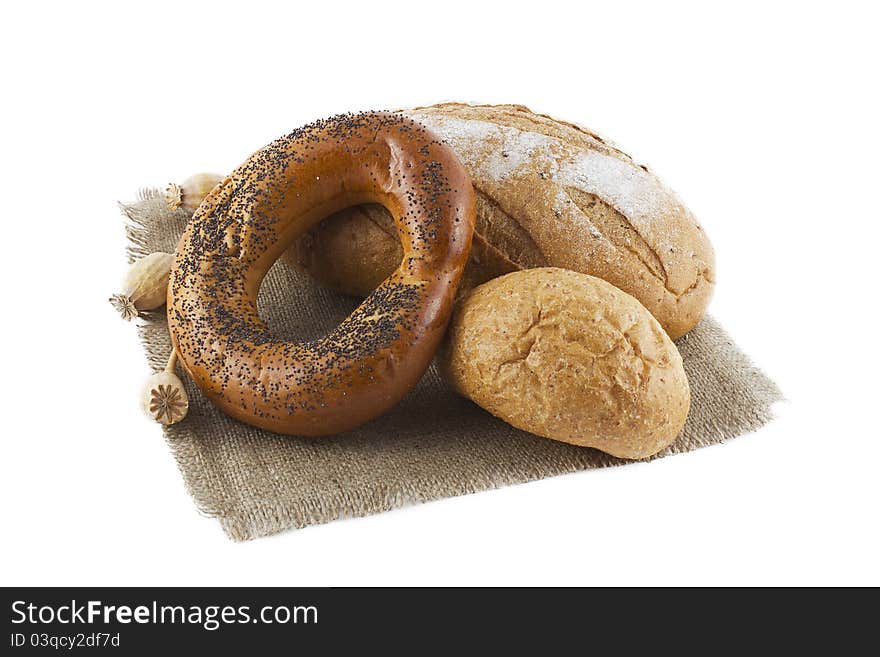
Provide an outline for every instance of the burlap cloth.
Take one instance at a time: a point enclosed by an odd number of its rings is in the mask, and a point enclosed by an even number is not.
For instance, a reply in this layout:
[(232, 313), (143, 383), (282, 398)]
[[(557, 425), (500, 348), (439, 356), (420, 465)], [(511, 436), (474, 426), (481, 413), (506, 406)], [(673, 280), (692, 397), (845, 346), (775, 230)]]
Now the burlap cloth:
[[(449, 390), (432, 367), (413, 391), (391, 412), (346, 435), (313, 439), (292, 438), (258, 430), (224, 416), (210, 405), (186, 376), (182, 376), (190, 398), (190, 414), (180, 423), (163, 430), (190, 492), (202, 512), (217, 518), (230, 538), (244, 540), (345, 517), (367, 515), (410, 504), (465, 494), (575, 471), (627, 463), (594, 450), (562, 444), (514, 429)], [(782, 398), (777, 386), (756, 368), (712, 318), (705, 318), (697, 328), (677, 341), (691, 386), (692, 405), (685, 429), (674, 444), (655, 458), (698, 449), (754, 430), (771, 420), (771, 405)], [(259, 297), (260, 313), (277, 334), (294, 340), (319, 337), (353, 310), (357, 301), (320, 288), (280, 262), (267, 275)], [(172, 252), (189, 216), (181, 211), (168, 211), (158, 190), (143, 190), (137, 203), (121, 205), (128, 218), (129, 259), (159, 250)], [(150, 364), (157, 370), (165, 365), (171, 349), (163, 310), (148, 314), (138, 328)]]

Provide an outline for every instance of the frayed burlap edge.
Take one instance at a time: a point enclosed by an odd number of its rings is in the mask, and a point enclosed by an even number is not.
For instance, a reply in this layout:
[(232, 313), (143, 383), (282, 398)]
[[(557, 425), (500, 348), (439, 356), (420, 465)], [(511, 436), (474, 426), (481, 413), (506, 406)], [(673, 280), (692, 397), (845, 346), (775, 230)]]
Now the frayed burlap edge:
[[(117, 203), (126, 219), (125, 230), (127, 243), (126, 255), (129, 265), (136, 260), (160, 249), (150, 247), (149, 236), (154, 229), (155, 217), (165, 215), (180, 233), (190, 218), (183, 209), (172, 210), (167, 207), (161, 190), (150, 188), (142, 188), (138, 191), (136, 203)], [(204, 480), (196, 475), (198, 460), (192, 444), (176, 439), (175, 427), (162, 426), (164, 436), (183, 478), (185, 487), (202, 515), (222, 519), (219, 510), (210, 503), (212, 495)], [(171, 344), (163, 307), (157, 310), (141, 312), (137, 331), (151, 368), (156, 372), (163, 370), (170, 356)], [(232, 539), (245, 540), (246, 536), (237, 536), (238, 531), (226, 530)], [(173, 248), (165, 247), (166, 252), (173, 252)], [(164, 327), (163, 331), (156, 331), (156, 327)], [(185, 383), (190, 394), (189, 384)]]

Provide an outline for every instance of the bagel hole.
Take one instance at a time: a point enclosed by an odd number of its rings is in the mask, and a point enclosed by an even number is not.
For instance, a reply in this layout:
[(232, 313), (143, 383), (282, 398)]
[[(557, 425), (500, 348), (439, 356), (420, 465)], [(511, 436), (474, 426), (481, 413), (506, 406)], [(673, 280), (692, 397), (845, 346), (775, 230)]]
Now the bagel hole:
[(276, 337), (282, 340), (300, 342), (318, 339), (326, 335), (352, 313), (359, 303), (357, 299), (319, 286), (307, 275), (298, 271), (284, 261), (280, 260), (275, 262), (264, 278), (258, 294), (257, 305), (259, 314)]

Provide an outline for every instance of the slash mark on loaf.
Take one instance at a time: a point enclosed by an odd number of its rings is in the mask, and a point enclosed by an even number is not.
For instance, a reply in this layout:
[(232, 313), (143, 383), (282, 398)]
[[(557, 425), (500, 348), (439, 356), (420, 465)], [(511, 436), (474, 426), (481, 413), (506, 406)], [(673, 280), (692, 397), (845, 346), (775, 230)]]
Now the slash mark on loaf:
[(618, 249), (627, 251), (637, 258), (653, 276), (660, 280), (669, 292), (675, 294), (667, 285), (667, 273), (660, 259), (656, 253), (623, 214), (595, 195), (572, 186), (566, 186), (565, 191), (568, 196), (606, 238)]

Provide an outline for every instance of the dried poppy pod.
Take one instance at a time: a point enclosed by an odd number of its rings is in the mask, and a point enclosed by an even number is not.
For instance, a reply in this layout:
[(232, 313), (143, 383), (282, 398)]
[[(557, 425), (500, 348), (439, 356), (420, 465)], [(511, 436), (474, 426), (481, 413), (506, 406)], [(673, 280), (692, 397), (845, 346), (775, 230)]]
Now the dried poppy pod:
[(123, 283), (123, 292), (110, 297), (109, 301), (120, 313), (123, 318), (128, 321), (138, 316), (141, 311), (153, 310), (165, 304), (170, 271), (174, 261), (174, 255), (169, 253), (155, 252), (137, 260), (131, 266)]
[(149, 377), (144, 386), (142, 394), (142, 407), (146, 414), (156, 421), (166, 425), (176, 424), (187, 415), (189, 404), (188, 397), (181, 380), (174, 372), (177, 359), (176, 351), (173, 351), (164, 370)]
[(165, 194), (166, 205), (171, 209), (183, 208), (191, 214), (195, 211), (211, 190), (224, 179), (222, 175), (210, 173), (198, 173), (188, 178), (181, 184), (170, 183), (166, 189)]

